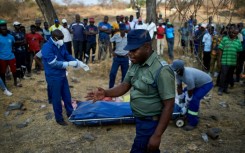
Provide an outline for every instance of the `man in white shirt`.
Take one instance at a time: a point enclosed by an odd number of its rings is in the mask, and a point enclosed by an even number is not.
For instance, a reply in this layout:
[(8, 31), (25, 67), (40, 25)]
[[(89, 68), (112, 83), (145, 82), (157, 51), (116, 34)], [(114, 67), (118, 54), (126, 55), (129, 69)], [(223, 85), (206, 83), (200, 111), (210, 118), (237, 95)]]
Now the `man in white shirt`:
[(135, 29), (135, 24), (137, 23), (135, 23), (133, 15), (130, 15), (129, 20), (130, 28), (131, 30)]
[(156, 32), (156, 24), (154, 22), (153, 23), (151, 19), (148, 24), (147, 22), (147, 29), (149, 32), (151, 39), (153, 39), (154, 35)]
[(209, 74), (210, 68), (211, 54), (212, 38), (211, 34), (212, 34), (211, 28), (208, 28), (208, 30), (204, 35), (202, 41), (204, 44), (203, 60), (204, 67), (204, 71), (208, 72)]
[(64, 42), (64, 43), (66, 47), (66, 48), (71, 55), (72, 55), (72, 38), (69, 30), (67, 24), (67, 20), (66, 19), (62, 19), (63, 29), (61, 30), (64, 36), (64, 40), (63, 38)]
[(147, 30), (147, 25), (143, 23), (142, 18), (141, 16), (138, 20), (138, 23), (135, 24), (135, 29), (143, 29)]
[(119, 27), (120, 33), (115, 34), (111, 39), (110, 37), (110, 42), (115, 42), (116, 44), (116, 48), (114, 52), (113, 53), (113, 61), (112, 66), (110, 71), (109, 88), (113, 88), (115, 83), (117, 72), (119, 67), (121, 67), (121, 72), (122, 76), (121, 81), (122, 83), (129, 67), (129, 59), (127, 55), (128, 54), (128, 50), (124, 50), (124, 49), (127, 44), (127, 43), (126, 25), (123, 23), (122, 23), (118, 25), (120, 26)]

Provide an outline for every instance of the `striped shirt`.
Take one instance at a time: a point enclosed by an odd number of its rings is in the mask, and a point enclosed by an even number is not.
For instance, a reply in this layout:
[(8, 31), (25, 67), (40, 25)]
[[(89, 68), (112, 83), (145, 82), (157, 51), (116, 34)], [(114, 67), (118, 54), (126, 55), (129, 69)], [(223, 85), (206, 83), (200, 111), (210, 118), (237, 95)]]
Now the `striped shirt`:
[(235, 66), (237, 61), (237, 52), (243, 51), (242, 50), (242, 46), (241, 42), (237, 38), (233, 40), (232, 41), (229, 37), (225, 36), (221, 41), (221, 43), (219, 45), (219, 49), (221, 49), (223, 53), (222, 52), (221, 63), (222, 65), (226, 65)]

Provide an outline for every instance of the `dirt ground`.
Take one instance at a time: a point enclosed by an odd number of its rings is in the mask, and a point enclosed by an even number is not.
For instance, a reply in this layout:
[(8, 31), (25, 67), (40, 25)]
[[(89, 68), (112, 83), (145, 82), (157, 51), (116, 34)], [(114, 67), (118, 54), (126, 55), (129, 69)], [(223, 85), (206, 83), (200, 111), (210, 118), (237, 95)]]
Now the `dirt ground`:
[[(52, 105), (47, 103), (46, 83), (43, 70), (40, 75), (33, 74), (31, 78), (27, 78), (21, 81), (23, 88), (15, 88), (13, 85), (13, 79), (6, 82), (8, 86), (13, 93), (13, 97), (8, 97), (0, 93), (0, 153), (129, 153), (135, 134), (135, 130), (134, 125), (116, 125), (88, 127), (79, 127), (75, 126), (71, 123), (65, 127), (56, 124), (53, 114)], [(160, 148), (163, 153), (190, 153), (194, 152), (203, 153), (244, 153), (245, 149), (244, 145), (245, 141), (245, 107), (237, 104), (245, 98), (243, 93), (244, 85), (237, 84), (230, 90), (230, 94), (225, 94), (222, 96), (217, 96), (217, 86), (211, 91), (212, 99), (208, 101), (202, 100), (200, 108), (200, 123), (195, 130), (188, 132), (176, 127), (172, 120), (163, 136)], [(86, 94), (91, 89), (99, 86), (104, 88), (108, 88), (108, 77), (111, 64), (111, 58), (106, 61), (94, 64), (89, 64), (91, 70), (88, 73), (81, 70), (68, 69), (69, 74), (68, 76), (70, 88), (72, 94), (72, 98), (76, 100), (83, 101)], [(209, 139), (207, 143), (201, 138), (201, 133), (205, 133), (208, 129), (213, 127), (222, 129), (217, 140)], [(7, 108), (13, 102), (22, 102), (24, 109), (8, 111)], [(193, 59), (185, 59), (189, 66), (194, 66)], [(19, 125), (24, 122), (27, 122), (26, 126), (20, 129)], [(180, 57), (180, 52), (175, 50), (176, 58)], [(117, 84), (120, 79), (120, 72), (117, 77)], [(52, 119), (47, 118), (49, 115)]]
[[(6, 82), (13, 93), (13, 97), (7, 97), (1, 93), (0, 104), (0, 126), (1, 131), (0, 142), (0, 152), (5, 153), (19, 152), (22, 153), (31, 153), (35, 152), (40, 153), (52, 152), (63, 153), (71, 152), (94, 153), (126, 153), (130, 150), (135, 134), (134, 125), (114, 125), (110, 126), (82, 127), (76, 127), (71, 123), (65, 127), (56, 124), (54, 117), (49, 120), (46, 119), (47, 113), (53, 115), (52, 106), (47, 103), (46, 84), (44, 76), (44, 71), (39, 75), (33, 74), (33, 77), (22, 80), (23, 88), (16, 88), (12, 87), (13, 79)], [(230, 89), (230, 94), (219, 96), (217, 94), (217, 86), (212, 91), (212, 100), (201, 102), (200, 115), (200, 123), (196, 129), (190, 132), (183, 131), (182, 129), (175, 127), (174, 121), (170, 123), (168, 128), (162, 137), (161, 148), (162, 152), (178, 152), (182, 153), (189, 152), (199, 152), (240, 153), (245, 152), (244, 141), (245, 143), (245, 107), (236, 104), (244, 99), (243, 90), (245, 87), (236, 82), (234, 88)], [(107, 88), (108, 84), (108, 76), (110, 67), (111, 59), (108, 59), (108, 61), (89, 65), (92, 71), (86, 72), (79, 70), (68, 69), (69, 74), (68, 78), (73, 99), (82, 101), (87, 91), (98, 86)], [(208, 129), (213, 127), (222, 129), (217, 140), (213, 140), (209, 138), (209, 142), (204, 142), (200, 133), (205, 133)], [(14, 102), (19, 102), (23, 103), (25, 109), (21, 110), (17, 110), (7, 111), (8, 105)], [(18, 125), (26, 121), (28, 125), (22, 128), (18, 128)], [(120, 78), (119, 73), (117, 82), (119, 82)], [(77, 81), (74, 77), (78, 78)]]

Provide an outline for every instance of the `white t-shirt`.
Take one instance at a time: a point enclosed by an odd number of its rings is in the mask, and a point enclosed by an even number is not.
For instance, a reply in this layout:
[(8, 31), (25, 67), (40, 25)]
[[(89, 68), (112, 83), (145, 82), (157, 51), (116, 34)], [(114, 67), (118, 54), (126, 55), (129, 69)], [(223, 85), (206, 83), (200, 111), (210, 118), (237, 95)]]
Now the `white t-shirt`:
[(68, 29), (66, 28), (64, 28), (61, 30), (64, 36), (64, 40), (63, 38), (64, 42), (71, 42), (72, 40), (71, 34), (70, 33)]
[(128, 23), (130, 24), (130, 28), (131, 30), (135, 29), (135, 24), (137, 24), (133, 21)]
[(147, 30), (147, 25), (143, 23), (143, 24), (140, 25), (138, 24), (135, 25), (135, 29), (143, 29)]
[(211, 50), (212, 41), (212, 37), (208, 32), (204, 34), (202, 42), (204, 43), (204, 51), (206, 52), (210, 52)]
[(154, 33), (155, 31), (156, 33), (156, 24), (152, 22), (149, 24), (147, 24), (147, 29), (149, 32), (151, 38), (153, 39)]

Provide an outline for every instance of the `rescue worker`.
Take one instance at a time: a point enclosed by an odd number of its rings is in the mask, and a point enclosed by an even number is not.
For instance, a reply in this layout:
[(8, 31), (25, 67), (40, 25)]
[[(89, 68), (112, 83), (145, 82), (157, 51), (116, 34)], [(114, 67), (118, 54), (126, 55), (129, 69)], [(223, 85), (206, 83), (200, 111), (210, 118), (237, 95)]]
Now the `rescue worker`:
[(64, 105), (66, 109), (66, 113), (68, 118), (72, 113), (73, 109), (71, 102), (71, 94), (69, 88), (68, 81), (66, 75), (66, 68), (69, 66), (76, 67), (80, 67), (84, 69), (85, 70), (89, 70), (89, 67), (82, 62), (78, 60), (77, 60), (70, 55), (65, 46), (63, 40), (64, 36), (62, 32), (57, 29), (52, 32), (52, 36), (48, 41), (48, 42), (44, 44), (41, 52), (42, 54), (42, 58), (45, 74), (46, 80), (48, 84), (49, 88), (49, 91), (51, 95), (51, 100), (53, 105), (53, 109), (55, 114), (55, 118), (57, 123), (63, 126), (67, 125), (67, 124), (64, 120), (62, 114), (62, 109), (61, 98), (64, 102)]
[[(182, 102), (185, 97), (185, 101), (187, 108), (187, 119), (188, 123), (183, 129), (187, 131), (193, 130), (197, 125), (199, 121), (198, 114), (199, 109), (200, 101), (213, 87), (213, 85), (212, 78), (206, 73), (202, 71), (195, 68), (188, 67), (184, 67), (184, 61), (182, 60), (176, 60), (172, 63), (171, 67), (176, 73), (177, 88), (178, 96), (178, 97)], [(182, 82), (186, 85), (186, 89), (184, 89), (184, 91), (188, 90), (187, 91), (186, 95), (184, 94), (182, 86)]]

